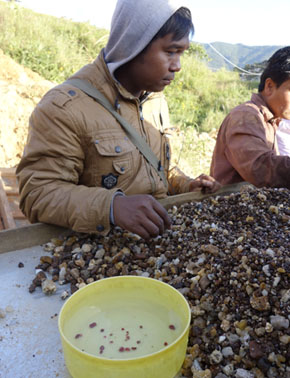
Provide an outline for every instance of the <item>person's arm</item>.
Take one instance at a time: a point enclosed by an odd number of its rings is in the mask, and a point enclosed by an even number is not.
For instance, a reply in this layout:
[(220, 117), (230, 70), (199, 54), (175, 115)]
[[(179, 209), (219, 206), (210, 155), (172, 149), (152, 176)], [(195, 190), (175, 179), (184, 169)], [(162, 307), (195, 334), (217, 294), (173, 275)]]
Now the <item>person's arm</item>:
[(111, 198), (118, 188), (110, 190), (99, 187), (89, 187), (78, 184), (84, 168), (86, 148), (84, 135), (85, 131), (85, 126), (75, 119), (70, 110), (59, 107), (51, 103), (45, 105), (39, 104), (31, 117), (31, 122), (28, 140), (23, 157), (17, 169), (21, 199), (20, 204), (21, 209), (31, 222), (43, 222), (70, 228), (80, 232), (94, 232), (107, 233), (110, 228), (110, 210)]
[[(266, 129), (263, 122), (262, 116), (250, 109), (250, 111), (243, 111), (235, 112), (232, 116), (228, 118), (229, 125), (226, 125), (225, 140), (225, 155), (229, 162), (244, 180), (249, 182), (258, 187), (281, 187), (290, 188), (290, 157), (277, 155), (274, 149), (274, 127), (272, 131)], [(268, 136), (268, 132), (273, 134)]]
[(169, 189), (169, 194), (174, 195), (188, 192), (192, 191), (196, 191), (200, 190), (207, 193), (213, 193), (218, 190), (222, 186), (219, 182), (212, 177), (205, 174), (202, 174), (195, 178), (192, 178), (184, 174), (178, 167), (175, 167), (170, 170), (168, 175)]

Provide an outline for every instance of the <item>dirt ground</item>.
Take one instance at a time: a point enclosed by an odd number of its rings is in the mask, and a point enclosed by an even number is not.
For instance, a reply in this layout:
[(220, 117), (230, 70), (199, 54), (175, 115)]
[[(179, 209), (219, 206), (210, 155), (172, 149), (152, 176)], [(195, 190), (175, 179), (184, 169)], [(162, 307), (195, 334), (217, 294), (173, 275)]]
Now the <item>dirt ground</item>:
[(0, 140), (0, 167), (15, 167), (18, 163), (21, 157), (26, 140), (28, 131), (28, 124), (30, 115), (33, 109), (43, 95), (55, 84), (45, 80), (37, 74), (28, 69), (21, 66), (12, 59), (4, 54), (0, 48)]

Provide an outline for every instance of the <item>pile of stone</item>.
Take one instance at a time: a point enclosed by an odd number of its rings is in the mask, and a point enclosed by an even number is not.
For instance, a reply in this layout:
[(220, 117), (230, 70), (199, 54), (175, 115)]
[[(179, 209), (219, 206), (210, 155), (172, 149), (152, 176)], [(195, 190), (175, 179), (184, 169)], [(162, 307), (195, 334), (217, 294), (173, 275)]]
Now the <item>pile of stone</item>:
[[(135, 275), (155, 278), (173, 286), (185, 296), (191, 308), (192, 318), (187, 353), (182, 369), (182, 377), (235, 377), (242, 378), (269, 377), (290, 377), (290, 232), (290, 216), (289, 189), (254, 189), (246, 186), (241, 192), (222, 197), (213, 197), (201, 202), (187, 204), (169, 211), (173, 222), (171, 229), (147, 243), (140, 237), (115, 227), (107, 237), (75, 233), (62, 240), (54, 239), (44, 247), (49, 254), (42, 257), (37, 269), (41, 269), (30, 288), (31, 293), (41, 284), (50, 293), (54, 292), (45, 280), (52, 284), (70, 283), (71, 293), (88, 284), (102, 278), (120, 275)], [(63, 298), (67, 297), (70, 293), (63, 291)]]

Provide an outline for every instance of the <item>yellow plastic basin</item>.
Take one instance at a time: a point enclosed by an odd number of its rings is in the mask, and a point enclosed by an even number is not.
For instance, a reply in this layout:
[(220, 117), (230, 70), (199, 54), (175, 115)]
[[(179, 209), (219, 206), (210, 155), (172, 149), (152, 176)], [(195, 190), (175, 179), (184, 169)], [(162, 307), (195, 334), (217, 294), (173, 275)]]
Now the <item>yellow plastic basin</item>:
[(74, 293), (63, 306), (60, 313), (58, 322), (66, 365), (73, 378), (173, 378), (179, 371), (185, 358), (191, 314), (189, 306), (182, 294), (169, 285), (154, 279), (134, 276), (123, 276), (103, 279), (88, 285)]

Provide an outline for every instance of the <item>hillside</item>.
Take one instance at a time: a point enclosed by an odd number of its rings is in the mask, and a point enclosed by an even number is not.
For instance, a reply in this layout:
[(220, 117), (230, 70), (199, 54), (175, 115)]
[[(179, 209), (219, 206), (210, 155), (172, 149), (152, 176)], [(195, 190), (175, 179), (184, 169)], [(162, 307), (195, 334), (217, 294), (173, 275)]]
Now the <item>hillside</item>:
[(18, 64), (12, 59), (4, 54), (0, 48), (0, 117), (1, 121), (0, 134), (0, 147), (1, 151), (0, 158), (0, 167), (14, 167), (19, 161), (25, 144), (28, 131), (28, 119), (33, 109), (45, 92), (47, 92), (54, 84), (44, 79), (36, 73)]
[[(88, 23), (81, 23), (36, 13), (20, 6), (14, 2), (0, 2), (0, 49), (2, 49), (2, 75), (5, 75), (10, 64), (14, 73), (11, 78), (4, 77), (1, 86), (1, 93), (5, 98), (1, 105), (1, 119), (0, 145), (4, 152), (1, 157), (0, 166), (11, 167), (18, 163), (26, 139), (29, 117), (36, 103), (53, 83), (60, 83), (81, 67), (95, 59), (101, 49), (105, 44), (109, 33), (105, 30), (96, 28)], [(229, 110), (238, 104), (246, 101), (257, 87), (257, 83), (247, 83), (240, 80), (238, 73), (224, 70), (212, 73), (202, 60), (205, 52), (201, 45), (193, 44), (182, 58), (182, 70), (177, 75), (173, 83), (165, 90), (171, 117), (171, 124), (178, 133), (172, 138), (173, 152), (173, 161), (189, 175), (195, 177), (202, 172), (208, 173), (216, 131)], [(41, 83), (47, 83), (43, 87)]]
[(210, 44), (214, 47), (213, 48), (208, 44), (202, 44), (206, 51), (210, 59), (207, 64), (210, 69), (215, 70), (219, 69), (223, 67), (229, 70), (233, 70), (233, 66), (223, 59), (214, 49), (215, 49), (231, 62), (240, 67), (243, 68), (248, 64), (259, 63), (269, 59), (270, 56), (277, 50), (283, 46), (248, 46), (241, 44), (232, 44), (221, 42), (214, 42)]

